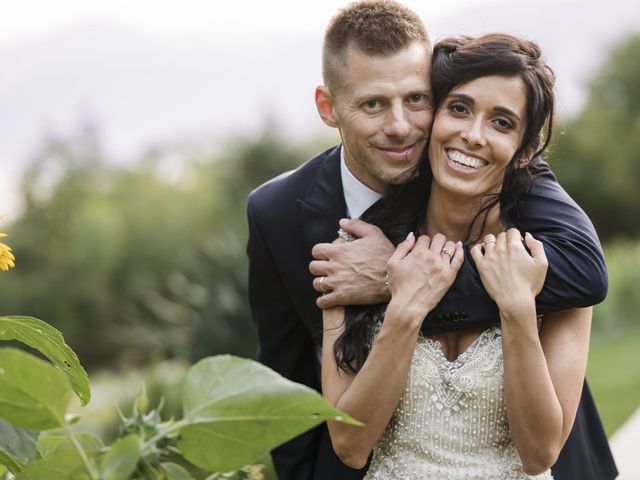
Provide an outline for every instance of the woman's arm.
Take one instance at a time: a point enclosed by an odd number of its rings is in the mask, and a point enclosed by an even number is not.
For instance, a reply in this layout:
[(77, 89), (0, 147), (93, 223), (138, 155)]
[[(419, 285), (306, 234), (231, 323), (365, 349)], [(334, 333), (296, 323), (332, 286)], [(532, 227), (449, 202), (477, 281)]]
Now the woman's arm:
[(344, 309), (340, 307), (325, 311), (323, 316), (325, 324), (323, 338), (322, 367), (322, 384), (324, 396), (337, 408), (364, 423), (364, 427), (351, 426), (338, 422), (329, 421), (328, 426), (334, 450), (343, 462), (353, 468), (362, 468), (366, 463), (369, 455), (375, 444), (382, 434), (398, 403), (404, 389), (421, 322), (423, 317), (408, 318), (407, 314), (401, 314), (390, 302), (381, 330), (373, 344), (370, 354), (360, 371), (355, 375), (347, 374), (337, 368), (333, 353), (333, 344), (342, 331)]
[(485, 239), (485, 253), (477, 245), (472, 251), (485, 287), (499, 307), (501, 320), (504, 366), (505, 396), (508, 420), (512, 439), (528, 474), (542, 473), (554, 463), (571, 430), (580, 396), (586, 365), (590, 327), (591, 309), (575, 309), (551, 314), (546, 318), (542, 329), (538, 332), (535, 297), (540, 290), (546, 273), (546, 259), (542, 243), (527, 235), (525, 241), (532, 254), (526, 253), (518, 230), (513, 229), (501, 234), (493, 242), (493, 235)]
[(325, 310), (322, 355), (322, 381), (323, 393), (328, 400), (339, 409), (364, 423), (364, 427), (355, 427), (336, 422), (328, 422), (329, 431), (334, 449), (344, 463), (357, 469), (365, 465), (371, 451), (384, 431), (404, 390), (414, 350), (422, 322), (427, 312), (435, 306), (451, 284), (463, 260), (462, 246), (450, 242), (449, 253), (455, 248), (453, 259), (441, 252), (446, 242), (442, 235), (437, 235), (431, 240), (424, 235), (416, 241), (412, 236), (400, 244), (388, 262), (389, 286), (392, 296), (386, 311), (384, 321), (365, 363), (356, 375), (346, 374), (336, 366), (333, 351), (334, 342), (343, 331), (344, 311), (341, 307)]
[(540, 334), (527, 325), (536, 321), (534, 311), (533, 320), (522, 315), (518, 318), (512, 317), (513, 313), (501, 314), (505, 386), (505, 397), (509, 425), (513, 442), (523, 462), (523, 467), (528, 474), (539, 474), (554, 464), (572, 428), (581, 394), (586, 367), (592, 307), (558, 312), (546, 316)]

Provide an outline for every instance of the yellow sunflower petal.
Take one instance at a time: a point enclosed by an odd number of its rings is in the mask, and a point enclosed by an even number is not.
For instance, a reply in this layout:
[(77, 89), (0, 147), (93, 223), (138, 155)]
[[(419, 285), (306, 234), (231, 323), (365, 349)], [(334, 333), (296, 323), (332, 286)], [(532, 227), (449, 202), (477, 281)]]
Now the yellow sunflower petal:
[(0, 243), (0, 270), (6, 271), (10, 268), (15, 267), (15, 258), (10, 247), (3, 243)]

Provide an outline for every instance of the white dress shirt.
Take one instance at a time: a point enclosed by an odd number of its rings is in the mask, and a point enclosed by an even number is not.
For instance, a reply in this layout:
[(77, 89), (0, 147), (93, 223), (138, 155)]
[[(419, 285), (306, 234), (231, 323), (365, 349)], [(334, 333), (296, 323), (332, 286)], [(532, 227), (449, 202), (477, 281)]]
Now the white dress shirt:
[(344, 149), (342, 146), (340, 151), (341, 161), (341, 177), (348, 218), (358, 218), (373, 204), (383, 196), (369, 188), (354, 176), (347, 166), (344, 154)]

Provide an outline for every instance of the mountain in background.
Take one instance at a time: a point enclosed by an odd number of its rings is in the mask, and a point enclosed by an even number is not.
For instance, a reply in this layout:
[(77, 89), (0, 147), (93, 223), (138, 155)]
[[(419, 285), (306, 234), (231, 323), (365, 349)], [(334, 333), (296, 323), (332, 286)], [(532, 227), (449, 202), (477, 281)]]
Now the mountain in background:
[[(302, 38), (263, 38), (258, 41), (231, 39), (198, 43), (169, 43), (153, 40), (110, 25), (85, 25), (44, 38), (0, 50), (0, 162), (4, 170), (19, 170), (44, 136), (72, 134), (85, 122), (97, 125), (103, 147), (109, 156), (127, 160), (151, 145), (183, 143), (213, 145), (230, 135), (250, 135), (260, 131), (267, 125), (275, 124), (294, 138), (308, 136), (324, 128), (318, 118), (313, 101), (314, 88), (320, 81), (321, 32)], [(446, 18), (424, 18), (434, 39), (457, 33), (510, 32), (538, 41), (557, 74), (560, 114), (565, 116), (578, 111), (585, 97), (584, 84), (600, 64), (609, 48), (631, 32), (640, 31), (640, 3), (635, 0), (615, 0), (607, 2), (589, 0), (580, 2), (558, 4), (506, 3), (467, 10)], [(0, 178), (0, 188), (8, 181)]]

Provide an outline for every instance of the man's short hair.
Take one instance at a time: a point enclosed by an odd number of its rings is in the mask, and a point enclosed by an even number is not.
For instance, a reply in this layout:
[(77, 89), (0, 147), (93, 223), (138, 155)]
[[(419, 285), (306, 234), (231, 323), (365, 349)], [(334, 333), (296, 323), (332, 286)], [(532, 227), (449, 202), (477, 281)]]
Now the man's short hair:
[(345, 56), (348, 50), (352, 45), (368, 55), (390, 55), (400, 51), (416, 41), (424, 44), (428, 51), (431, 50), (431, 42), (423, 22), (413, 11), (398, 2), (391, 0), (366, 0), (351, 3), (334, 16), (330, 22), (325, 33), (323, 48), (323, 82), (334, 94), (340, 83), (340, 70), (344, 65)]

